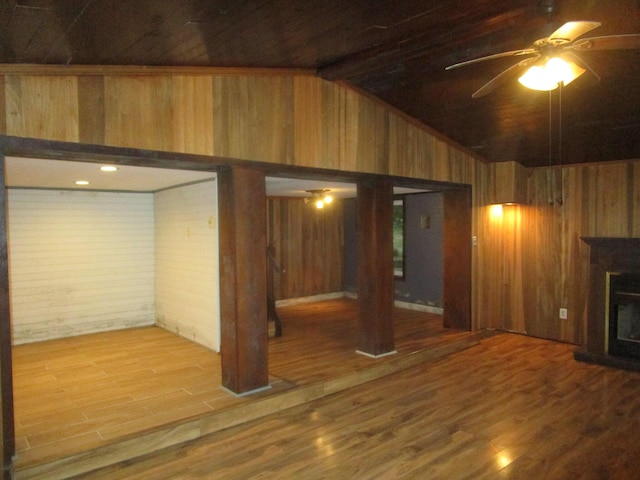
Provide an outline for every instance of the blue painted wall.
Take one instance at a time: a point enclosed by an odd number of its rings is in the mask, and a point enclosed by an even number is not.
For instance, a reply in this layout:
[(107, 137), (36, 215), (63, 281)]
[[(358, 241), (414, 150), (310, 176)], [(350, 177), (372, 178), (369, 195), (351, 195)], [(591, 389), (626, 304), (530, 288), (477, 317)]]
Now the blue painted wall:
[[(396, 300), (441, 308), (443, 295), (443, 205), (442, 194), (438, 192), (404, 195), (405, 207), (405, 278), (395, 280), (395, 294)], [(345, 291), (357, 294), (357, 257), (356, 216), (356, 199), (349, 199), (344, 201), (344, 250), (345, 254), (344, 267)]]

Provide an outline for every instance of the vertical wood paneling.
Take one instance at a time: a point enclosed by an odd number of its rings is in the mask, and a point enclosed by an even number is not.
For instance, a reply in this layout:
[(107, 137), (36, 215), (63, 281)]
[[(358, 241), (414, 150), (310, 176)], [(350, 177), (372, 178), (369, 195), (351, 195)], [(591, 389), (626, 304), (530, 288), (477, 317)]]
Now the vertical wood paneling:
[(213, 112), (215, 128), (214, 135), (215, 155), (249, 159), (278, 163), (293, 163), (293, 78), (273, 76), (266, 77), (252, 76), (237, 77), (229, 76), (218, 76), (213, 78), (214, 88)]
[(631, 216), (632, 220), (631, 233), (631, 237), (640, 237), (640, 163), (635, 162), (630, 165), (631, 169), (631, 182), (630, 187), (631, 195), (630, 200), (632, 204)]
[[(71, 75), (34, 77), (13, 75), (4, 84), (8, 133), (21, 135), (28, 131), (34, 137), (77, 141), (81, 134), (82, 141), (101, 142), (110, 145), (216, 155), (270, 162), (361, 172), (386, 173), (423, 179), (472, 184), (474, 203), (473, 227), (482, 245), (484, 232), (483, 196), (487, 187), (488, 175), (485, 164), (397, 113), (345, 86), (306, 76), (233, 74), (225, 75), (145, 75), (105, 75), (104, 67), (97, 74), (104, 85), (104, 125), (98, 118), (87, 121), (92, 110), (100, 116), (100, 80)], [(473, 261), (475, 298), (485, 282), (486, 261), (483, 248), (476, 250)], [(476, 308), (474, 325), (480, 324)], [(51, 93), (64, 90), (65, 95)], [(286, 290), (307, 291), (291, 287)], [(42, 91), (47, 99), (43, 102)]]
[(107, 76), (105, 80), (105, 143), (111, 145), (170, 151), (173, 147), (173, 121), (172, 78), (163, 76), (141, 77)]
[(483, 227), (482, 234), (479, 238), (477, 248), (478, 256), (482, 258), (482, 264), (481, 274), (484, 281), (481, 284), (481, 289), (477, 295), (478, 299), (477, 310), (482, 313), (478, 325), (485, 328), (500, 329), (505, 329), (503, 306), (503, 280), (502, 265), (503, 239), (502, 230), (503, 226), (502, 207), (489, 206), (482, 209), (484, 217), (480, 223)]
[(341, 170), (381, 173), (388, 173), (388, 150), (387, 146), (388, 130), (388, 114), (381, 105), (366, 97), (352, 90), (345, 90), (344, 113), (339, 117), (345, 121), (340, 137), (341, 141), (341, 162), (340, 166)]
[[(341, 169), (343, 161), (342, 157), (344, 150), (344, 144), (342, 136), (344, 133), (344, 107), (346, 100), (346, 90), (338, 88), (333, 84), (323, 81), (319, 85), (317, 78), (315, 88), (322, 90), (323, 100), (323, 113), (321, 120), (323, 127), (323, 142), (322, 155), (315, 164), (311, 165), (315, 167)], [(304, 144), (305, 138), (297, 138), (296, 140)]]
[(5, 76), (0, 76), (0, 134), (7, 134), (7, 113), (6, 90), (6, 81), (7, 81)]
[(514, 203), (525, 204), (528, 202), (527, 193), (527, 184), (529, 172), (524, 166), (512, 161), (491, 164), (492, 179), (493, 179), (490, 189), (492, 203)]
[[(571, 312), (571, 321), (557, 320), (560, 329), (559, 338), (570, 339), (574, 343), (581, 344), (585, 338), (589, 273), (589, 247), (579, 238), (587, 235), (582, 220), (585, 216), (583, 211), (589, 209), (584, 200), (592, 194), (582, 180), (584, 167), (564, 168), (563, 183), (563, 207), (562, 238), (562, 249), (563, 275), (560, 292), (560, 303)], [(559, 312), (554, 312), (556, 318)]]
[(302, 199), (268, 198), (269, 238), (270, 245), (275, 248), (275, 259), (277, 264), (284, 272), (274, 274), (275, 299), (290, 299), (343, 291), (343, 203), (337, 199), (328, 207), (318, 210), (310, 204), (305, 204)]
[[(294, 123), (294, 138), (295, 158), (299, 160), (303, 166), (317, 165), (323, 157), (323, 149), (325, 145), (324, 135), (330, 127), (323, 121), (327, 117), (323, 112), (323, 108), (326, 103), (323, 94), (323, 90), (317, 88), (314, 79), (307, 77), (295, 77), (294, 82), (294, 109), (293, 113)], [(333, 119), (333, 114), (328, 117)], [(336, 141), (331, 143), (336, 146)], [(338, 138), (335, 132), (334, 137)]]
[(210, 76), (174, 76), (172, 80), (173, 108), (171, 113), (172, 123), (173, 151), (212, 155), (214, 150), (213, 145), (213, 134), (214, 130), (213, 119), (213, 85)]
[(156, 324), (175, 333), (214, 350), (219, 350), (219, 297), (217, 232), (217, 190), (215, 182), (210, 181), (157, 192), (154, 196), (155, 230), (155, 282)]
[(100, 74), (93, 76), (7, 76), (4, 88), (8, 134), (58, 140), (102, 142), (109, 145), (217, 155), (279, 163), (396, 175), (459, 183), (475, 182), (473, 171), (478, 160), (411, 122), (372, 99), (346, 87), (312, 77), (276, 75), (109, 75)]
[(523, 301), (525, 293), (521, 287), (523, 283), (523, 259), (521, 246), (523, 242), (523, 225), (522, 221), (523, 209), (517, 206), (503, 206), (504, 227), (507, 234), (505, 239), (504, 248), (504, 266), (503, 270), (504, 280), (504, 288), (503, 292), (508, 300), (505, 310), (508, 312), (508, 318), (504, 318), (504, 322), (509, 322), (510, 326), (509, 330), (526, 331), (525, 321), (526, 315), (524, 309)]
[(9, 76), (6, 83), (7, 121), (7, 134), (17, 136), (43, 138), (54, 140), (77, 142), (79, 138), (78, 119), (79, 119), (77, 94), (78, 90), (77, 78), (73, 76)]
[[(387, 173), (417, 178), (473, 185), (473, 230), (479, 241), (473, 259), (474, 325), (494, 326), (577, 343), (582, 340), (585, 305), (586, 249), (579, 236), (640, 236), (640, 168), (636, 162), (537, 169), (529, 180), (530, 205), (505, 212), (500, 223), (490, 219), (487, 194), (489, 177), (488, 166), (447, 142), (346, 87), (310, 77), (232, 75), (191, 77), (187, 76), (104, 77), (105, 123), (84, 121), (93, 109), (99, 113), (99, 80), (80, 80), (73, 76), (12, 76), (5, 77), (4, 94), (6, 129), (9, 134), (75, 141), (80, 137), (115, 145), (212, 154), (266, 161), (361, 172)], [(282, 295), (305, 295), (324, 283), (291, 276), (282, 280)], [(281, 251), (291, 248), (292, 261), (301, 261), (292, 245), (307, 242), (315, 233), (313, 225), (288, 232)], [(559, 306), (569, 308), (568, 322), (557, 319)], [(282, 210), (283, 217), (295, 222), (296, 210), (289, 207)]]
[[(534, 169), (529, 181), (530, 206), (504, 207), (505, 213), (510, 208), (518, 209), (521, 221), (512, 224), (506, 215), (487, 232), (486, 240), (492, 242), (484, 266), (496, 265), (485, 272), (490, 290), (482, 297), (488, 310), (495, 309), (502, 322), (492, 323), (497, 328), (525, 332), (532, 335), (579, 344), (585, 340), (589, 266), (589, 248), (580, 238), (586, 236), (628, 237), (636, 235), (638, 219), (632, 212), (638, 212), (640, 200), (636, 184), (638, 161), (596, 165), (584, 165)], [(568, 309), (569, 319), (559, 319), (560, 307)], [(520, 268), (512, 262), (520, 262)]]
[(490, 241), (493, 237), (488, 234), (490, 225), (488, 221), (488, 202), (489, 169), (487, 164), (475, 162), (474, 177), (472, 184), (472, 260), (472, 329), (476, 330), (489, 325), (489, 318), (493, 312), (485, 309), (483, 299), (487, 298), (489, 290), (487, 283), (493, 278), (487, 274), (490, 264)]
[(317, 79), (312, 77), (296, 76), (294, 80), (294, 104), (293, 108), (294, 142), (294, 157), (297, 165), (338, 169), (340, 165), (340, 115), (342, 95), (329, 82), (321, 82)]
[(39, 190), (9, 190), (10, 274), (13, 338), (15, 344), (93, 332), (154, 324), (153, 198), (150, 194)]
[(389, 117), (389, 137), (388, 144), (390, 173), (396, 175), (420, 178), (432, 178), (433, 163), (437, 161), (433, 147), (433, 139), (415, 126), (409, 123), (398, 115), (391, 113)]
[(78, 126), (79, 130), (79, 141), (83, 143), (100, 144), (105, 144), (104, 134), (105, 130), (104, 77), (100, 76), (84, 76), (78, 78), (78, 94), (79, 116)]
[(614, 165), (604, 165), (596, 167), (596, 180), (597, 190), (594, 192), (597, 200), (594, 220), (597, 226), (596, 233), (597, 236), (617, 236), (624, 237), (629, 235), (627, 219), (628, 211), (628, 183), (627, 168), (626, 164), (616, 164)]

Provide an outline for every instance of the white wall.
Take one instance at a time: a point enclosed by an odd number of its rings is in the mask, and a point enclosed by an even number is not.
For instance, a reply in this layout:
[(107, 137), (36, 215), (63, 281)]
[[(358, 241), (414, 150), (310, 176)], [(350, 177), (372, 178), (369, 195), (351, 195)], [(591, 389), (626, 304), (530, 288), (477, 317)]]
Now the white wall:
[(159, 192), (154, 195), (156, 253), (155, 257), (156, 279), (156, 324), (211, 349), (219, 351), (219, 291), (218, 254), (217, 181), (208, 181), (196, 184), (174, 188)]
[(10, 287), (13, 340), (16, 344), (101, 331), (154, 324), (154, 221), (153, 194), (15, 189), (9, 189), (8, 196)]

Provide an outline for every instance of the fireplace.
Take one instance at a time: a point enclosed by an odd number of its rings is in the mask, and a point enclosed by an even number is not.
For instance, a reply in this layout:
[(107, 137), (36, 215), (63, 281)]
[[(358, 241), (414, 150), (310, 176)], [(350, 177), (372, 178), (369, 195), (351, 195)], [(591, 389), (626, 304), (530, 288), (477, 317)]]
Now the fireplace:
[(590, 247), (589, 294), (588, 302), (586, 338), (585, 345), (574, 354), (576, 359), (636, 370), (640, 370), (640, 238), (586, 237), (582, 238)]
[(640, 358), (640, 274), (632, 273), (611, 273), (608, 275), (609, 283), (608, 338), (608, 354), (615, 355)]

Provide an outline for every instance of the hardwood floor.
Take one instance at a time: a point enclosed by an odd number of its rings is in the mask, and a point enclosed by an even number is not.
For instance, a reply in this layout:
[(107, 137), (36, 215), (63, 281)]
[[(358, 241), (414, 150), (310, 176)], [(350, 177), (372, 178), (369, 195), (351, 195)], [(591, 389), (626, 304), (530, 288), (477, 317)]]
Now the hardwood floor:
[[(269, 339), (269, 363), (271, 390), (259, 395), (236, 397), (220, 389), (220, 358), (218, 354), (156, 327), (109, 332), (19, 346), (14, 348), (14, 394), (16, 414), (17, 462), (18, 478), (55, 478), (46, 467), (49, 463), (57, 467), (56, 478), (65, 478), (66, 472), (80, 472), (93, 467), (90, 451), (102, 449), (102, 455), (119, 461), (223, 428), (344, 389), (478, 342), (478, 335), (441, 328), (442, 317), (415, 311), (396, 309), (394, 315), (397, 354), (383, 359), (373, 359), (355, 353), (355, 338), (357, 303), (351, 300), (341, 299), (308, 304), (292, 305), (279, 309), (285, 333), (283, 337)], [(81, 468), (68, 469), (73, 456), (84, 462)], [(144, 441), (135, 442), (141, 433), (148, 435)], [(119, 452), (114, 446), (116, 442), (123, 442)], [(219, 413), (222, 419), (211, 417)]]
[(379, 479), (417, 478), (444, 479), (632, 479), (640, 476), (640, 374), (573, 361), (570, 345), (510, 334), (501, 334), (482, 340), (481, 344), (430, 363), (422, 364), (306, 404), (204, 437), (194, 442), (95, 472), (77, 479), (229, 479), (274, 478), (334, 479), (338, 478)]
[(221, 390), (219, 361), (217, 354), (159, 328), (150, 327), (74, 337), (14, 347), (14, 394), (17, 448), (19, 465), (30, 464), (102, 445), (112, 439), (236, 403), (239, 401)]

